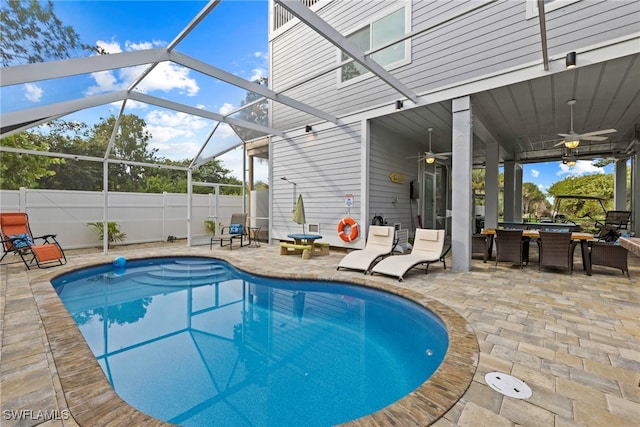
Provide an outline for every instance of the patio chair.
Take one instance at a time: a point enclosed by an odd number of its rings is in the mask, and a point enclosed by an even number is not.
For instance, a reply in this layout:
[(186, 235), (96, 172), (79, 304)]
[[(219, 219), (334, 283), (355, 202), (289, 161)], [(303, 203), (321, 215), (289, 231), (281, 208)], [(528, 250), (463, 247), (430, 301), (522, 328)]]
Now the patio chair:
[(355, 250), (349, 253), (342, 259), (337, 267), (337, 270), (344, 269), (357, 270), (362, 271), (366, 274), (374, 263), (380, 258), (391, 255), (394, 245), (395, 234), (394, 233), (394, 227), (388, 226), (373, 226), (369, 226), (368, 236), (365, 248), (360, 250)]
[(483, 262), (486, 263), (487, 259), (491, 259), (492, 255), (493, 245), (493, 235), (482, 234), (478, 233), (472, 235), (472, 254), (476, 254), (480, 253), (483, 257)]
[(620, 232), (628, 229), (631, 213), (630, 211), (607, 211), (604, 223), (597, 221), (595, 223), (595, 227), (598, 228), (595, 238), (603, 240), (607, 242), (613, 242), (620, 237)]
[(416, 229), (414, 244), (410, 254), (390, 257), (382, 260), (372, 268), (371, 274), (375, 273), (395, 277), (400, 281), (404, 280), (405, 274), (411, 269), (420, 265), (426, 264), (425, 274), (428, 274), (429, 265), (436, 262), (442, 262), (446, 270), (445, 256), (449, 249), (445, 249), (445, 230), (421, 229)]
[(543, 267), (555, 267), (567, 269), (571, 275), (573, 271), (573, 262), (575, 249), (577, 242), (571, 239), (571, 232), (554, 232), (540, 231), (538, 240), (539, 250), (539, 271)]
[(530, 238), (523, 236), (523, 230), (509, 230), (497, 229), (495, 238), (496, 246), (496, 267), (499, 262), (510, 262), (519, 265), (522, 269), (529, 261), (529, 244)]
[(592, 241), (588, 243), (589, 247), (589, 260), (591, 267), (594, 265), (599, 265), (619, 269), (630, 278), (629, 270), (627, 265), (628, 249), (610, 242), (604, 242)]
[(218, 240), (220, 241), (220, 247), (227, 246), (232, 250), (234, 240), (240, 240), (240, 247), (246, 246), (243, 243), (246, 236), (248, 239), (248, 231), (246, 225), (247, 213), (235, 213), (231, 215), (230, 226), (225, 226), (221, 228), (221, 234), (211, 238), (210, 248), (212, 247), (213, 241)]
[[(19, 255), (28, 270), (35, 263), (38, 268), (47, 268), (66, 264), (66, 258), (62, 249), (56, 239), (56, 235), (51, 234), (35, 237), (32, 234), (29, 223), (28, 214), (20, 212), (18, 213), (0, 213), (0, 235), (2, 246), (4, 252), (0, 260), (1, 261), (10, 253)], [(37, 244), (37, 240), (42, 240), (42, 243)]]

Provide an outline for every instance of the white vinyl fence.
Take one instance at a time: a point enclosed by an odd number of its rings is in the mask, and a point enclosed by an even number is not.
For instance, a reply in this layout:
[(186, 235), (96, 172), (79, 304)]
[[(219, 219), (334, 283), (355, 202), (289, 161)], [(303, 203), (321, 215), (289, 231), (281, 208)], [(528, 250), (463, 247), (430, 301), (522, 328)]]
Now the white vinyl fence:
[[(34, 237), (45, 234), (57, 234), (57, 239), (63, 248), (99, 247), (103, 244), (96, 234), (88, 227), (86, 223), (103, 221), (104, 192), (23, 189), (17, 190), (0, 190), (0, 212), (27, 212)], [(170, 236), (181, 238), (187, 238), (187, 220), (188, 198), (186, 194), (165, 193), (159, 194), (113, 192), (109, 191), (108, 196), (108, 221), (118, 223), (120, 230), (127, 234), (124, 244), (164, 241)], [(243, 212), (243, 196), (220, 196), (194, 194), (192, 200), (192, 236), (194, 244), (208, 242), (204, 222), (208, 219), (227, 225), (233, 212)]]

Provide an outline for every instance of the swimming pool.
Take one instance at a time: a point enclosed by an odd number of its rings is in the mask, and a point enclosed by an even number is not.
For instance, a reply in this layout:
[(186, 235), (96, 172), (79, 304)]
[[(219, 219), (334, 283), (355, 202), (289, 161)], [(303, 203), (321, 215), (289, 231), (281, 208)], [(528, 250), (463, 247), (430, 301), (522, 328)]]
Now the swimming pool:
[(363, 416), (388, 405), (422, 384), (438, 367), (447, 350), (447, 330), (437, 317), (416, 304), (390, 294), (333, 282), (276, 280), (246, 274), (221, 261), (201, 258), (178, 258), (130, 261), (126, 270), (114, 269), (111, 265), (90, 268), (59, 277), (52, 281), (116, 391), (130, 404), (158, 418), (185, 425), (211, 425), (211, 419), (220, 425), (331, 425)]

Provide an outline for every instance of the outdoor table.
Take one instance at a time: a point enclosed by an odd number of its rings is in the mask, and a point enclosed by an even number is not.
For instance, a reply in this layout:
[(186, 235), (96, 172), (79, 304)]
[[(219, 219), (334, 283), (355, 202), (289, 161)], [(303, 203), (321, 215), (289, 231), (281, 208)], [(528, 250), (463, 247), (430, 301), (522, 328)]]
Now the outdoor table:
[[(589, 261), (588, 250), (588, 241), (594, 240), (594, 235), (590, 233), (580, 232), (571, 232), (571, 238), (574, 240), (579, 240), (582, 256), (583, 269), (586, 269), (587, 275), (591, 276), (591, 265)], [(522, 230), (523, 237), (535, 238), (539, 238), (539, 230)], [(495, 229), (483, 229), (482, 234), (493, 235), (497, 234)]]
[(309, 245), (313, 246), (315, 240), (321, 239), (322, 237), (321, 235), (313, 234), (289, 234), (286, 236), (294, 240), (296, 245)]
[(248, 227), (249, 233), (249, 247), (259, 247), (261, 246), (258, 240), (259, 235), (261, 228), (262, 227)]

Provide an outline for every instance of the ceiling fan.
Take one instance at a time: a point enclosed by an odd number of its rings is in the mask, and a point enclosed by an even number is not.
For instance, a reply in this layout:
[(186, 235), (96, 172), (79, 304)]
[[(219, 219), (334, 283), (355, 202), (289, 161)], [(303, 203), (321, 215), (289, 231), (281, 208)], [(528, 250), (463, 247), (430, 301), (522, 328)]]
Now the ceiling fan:
[(570, 106), (571, 122), (571, 128), (570, 133), (566, 134), (561, 133), (557, 134), (565, 139), (554, 145), (553, 147), (563, 145), (569, 149), (577, 148), (581, 140), (592, 141), (604, 141), (609, 137), (599, 136), (605, 134), (617, 132), (616, 129), (608, 129), (579, 134), (574, 131), (573, 124), (573, 107), (576, 102), (575, 98), (566, 102)]
[(432, 164), (438, 159), (446, 159), (451, 154), (450, 152), (444, 153), (432, 153), (432, 133), (433, 129), (431, 127), (427, 129), (429, 133), (429, 150), (418, 157), (418, 161), (424, 160), (428, 164)]

